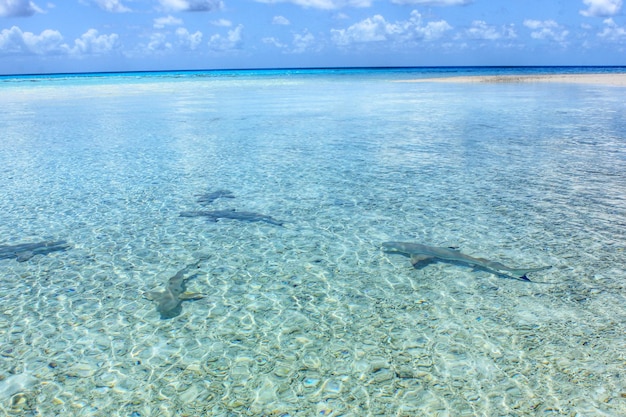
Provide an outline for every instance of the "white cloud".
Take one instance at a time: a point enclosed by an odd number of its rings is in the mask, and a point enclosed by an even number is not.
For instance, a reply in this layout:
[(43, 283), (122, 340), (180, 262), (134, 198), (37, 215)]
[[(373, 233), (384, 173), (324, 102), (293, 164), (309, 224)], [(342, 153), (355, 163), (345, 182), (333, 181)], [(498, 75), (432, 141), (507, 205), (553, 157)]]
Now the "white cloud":
[(373, 0), (254, 0), (261, 3), (275, 4), (278, 3), (290, 3), (307, 8), (312, 8), (330, 10), (346, 7), (371, 7)]
[(0, 54), (25, 54), (48, 55), (55, 55), (67, 53), (69, 50), (68, 45), (64, 43), (61, 33), (55, 30), (46, 29), (38, 35), (31, 32), (23, 32), (18, 26), (14, 26), (10, 29), (3, 29), (0, 33)]
[(135, 49), (129, 51), (125, 51), (125, 55), (136, 57), (149, 55), (160, 56), (167, 55), (179, 51), (193, 51), (199, 48), (202, 44), (203, 34), (199, 30), (192, 33), (185, 27), (178, 27), (173, 31), (158, 31), (151, 34), (147, 44), (143, 43), (139, 44)]
[(166, 39), (166, 35), (162, 33), (153, 33), (150, 38), (150, 40), (147, 46), (148, 50), (154, 52), (161, 52), (166, 51), (172, 49), (172, 44)]
[(528, 28), (531, 29), (531, 36), (533, 39), (546, 40), (550, 40), (562, 43), (564, 42), (569, 33), (569, 32), (561, 27), (558, 23), (553, 20), (547, 20), (543, 21), (528, 19), (522, 23)]
[(489, 25), (484, 21), (476, 20), (478, 21), (473, 21), (471, 26), (466, 32), (469, 37), (475, 39), (495, 40), (500, 38), (500, 35), (494, 27)]
[(613, 41), (618, 41), (626, 38), (626, 28), (620, 27), (614, 22), (612, 18), (608, 18), (603, 21), (605, 26), (602, 32), (598, 33), (598, 36), (605, 39)]
[(119, 46), (118, 35), (114, 33), (109, 35), (100, 35), (96, 29), (90, 29), (74, 41), (74, 46), (72, 47), (65, 43), (60, 32), (48, 29), (43, 31), (38, 35), (30, 32), (23, 32), (18, 26), (14, 26), (10, 29), (5, 29), (0, 32), (0, 54), (23, 54), (46, 55), (71, 55), (76, 57), (88, 55), (98, 55), (105, 54), (113, 50)]
[(292, 53), (303, 53), (308, 50), (312, 48), (315, 44), (315, 37), (307, 29), (301, 34), (294, 34), (293, 42), (293, 46)]
[(194, 50), (201, 44), (202, 38), (202, 34), (199, 30), (192, 34), (185, 28), (177, 28), (176, 33), (178, 40), (178, 45), (184, 49)]
[(167, 10), (174, 11), (183, 11), (200, 12), (217, 10), (221, 10), (224, 6), (222, 0), (159, 0), (163, 8)]
[(294, 33), (291, 45), (282, 42), (274, 37), (267, 37), (262, 39), (262, 42), (266, 44), (272, 45), (281, 50), (285, 53), (300, 54), (310, 51), (318, 51), (322, 48), (316, 41), (315, 36), (306, 29), (300, 33)]
[(208, 44), (211, 49), (219, 51), (226, 51), (240, 48), (242, 43), (242, 35), (243, 25), (239, 24), (235, 29), (229, 30), (226, 36), (218, 34), (213, 35), (209, 40)]
[(74, 45), (70, 52), (74, 55), (100, 55), (108, 53), (119, 46), (119, 41), (118, 43), (119, 36), (115, 33), (108, 35), (103, 34), (99, 35), (97, 29), (90, 29), (79, 38), (75, 40)]
[(123, 5), (121, 0), (92, 0), (92, 3), (96, 5), (103, 10), (110, 12), (119, 13), (129, 12), (132, 10), (127, 7)]
[(399, 28), (395, 25), (386, 21), (382, 15), (376, 15), (351, 25), (348, 29), (331, 30), (335, 42), (340, 45), (347, 45), (354, 42), (370, 42), (387, 40), (388, 36), (399, 32)]
[(232, 26), (232, 22), (226, 19), (221, 19), (217, 20), (211, 21), (211, 24), (215, 26), (222, 27), (230, 27)]
[(441, 6), (460, 6), (469, 4), (473, 2), (473, 0), (392, 0), (392, 3), (406, 5), (408, 4), (413, 5), (420, 5)]
[(27, 0), (0, 0), (0, 17), (22, 17), (31, 16), (36, 13), (44, 13), (33, 1)]
[(447, 31), (452, 29), (452, 26), (448, 24), (445, 20), (436, 21), (427, 23), (425, 27), (415, 27), (415, 33), (418, 39), (422, 39), (428, 41), (433, 40), (439, 38)]
[(183, 24), (183, 23), (182, 19), (173, 17), (174, 16), (168, 15), (167, 17), (163, 17), (157, 18), (154, 19), (153, 27), (157, 29), (162, 29), (166, 26), (179, 26)]
[(488, 25), (485, 21), (479, 20), (474, 20), (471, 25), (470, 28), (465, 31), (465, 36), (471, 39), (492, 40), (516, 38), (516, 34), (513, 25), (498, 28), (492, 25)]
[(580, 13), (581, 15), (589, 17), (604, 17), (613, 16), (619, 13), (622, 6), (623, 0), (583, 0), (583, 3), (589, 8), (586, 10), (581, 10)]
[(280, 49), (283, 49), (287, 47), (287, 45), (282, 43), (277, 39), (273, 37), (267, 37), (262, 39), (262, 42), (266, 44), (270, 44)]
[(286, 18), (282, 16), (274, 16), (273, 21), (272, 19), (272, 24), (277, 25), (290, 25), (290, 21)]
[(408, 20), (395, 22), (389, 22), (381, 15), (376, 15), (370, 18), (365, 19), (352, 25), (345, 29), (332, 29), (331, 32), (333, 41), (338, 45), (345, 46), (355, 43), (390, 41), (404, 42), (418, 40), (431, 40), (441, 37), (443, 33), (453, 28), (444, 20), (429, 22), (424, 25), (420, 14), (415, 9)]

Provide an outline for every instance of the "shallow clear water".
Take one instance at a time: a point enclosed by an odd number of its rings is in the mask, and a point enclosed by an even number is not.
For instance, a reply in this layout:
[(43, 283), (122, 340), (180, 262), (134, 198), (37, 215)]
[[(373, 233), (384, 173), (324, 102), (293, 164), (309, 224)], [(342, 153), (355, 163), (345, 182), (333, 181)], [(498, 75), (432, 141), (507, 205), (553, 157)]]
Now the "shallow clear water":
[[(556, 84), (443, 84), (394, 82), (411, 74), (348, 74), (340, 73), (200, 77), (108, 77), (18, 82), (9, 80), (0, 86), (0, 245), (67, 239), (72, 248), (23, 261), (0, 259), (0, 409), (2, 413), (32, 415), (216, 415), (334, 416), (499, 415), (626, 415), (626, 298), (626, 106), (623, 88)], [(415, 270), (406, 257), (382, 252), (380, 243), (391, 240), (460, 247), (462, 253), (520, 267), (553, 266), (522, 281), (458, 263), (437, 262)], [(183, 302), (181, 315), (163, 320), (145, 292), (166, 288), (169, 279), (201, 258), (196, 277), (187, 282), (187, 290), (204, 294), (203, 299)], [(272, 216), (285, 224), (179, 217), (182, 211), (234, 209)], [(205, 207), (197, 202), (198, 194), (229, 189), (236, 198), (222, 198)]]

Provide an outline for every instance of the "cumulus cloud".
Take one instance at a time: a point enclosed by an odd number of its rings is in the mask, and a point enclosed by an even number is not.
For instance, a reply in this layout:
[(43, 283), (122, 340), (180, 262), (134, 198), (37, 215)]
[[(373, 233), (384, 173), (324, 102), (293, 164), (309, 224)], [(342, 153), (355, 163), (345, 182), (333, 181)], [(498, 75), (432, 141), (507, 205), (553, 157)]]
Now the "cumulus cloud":
[(293, 46), (292, 53), (303, 53), (308, 50), (314, 47), (315, 43), (315, 37), (306, 29), (303, 33), (299, 34), (294, 34), (293, 43), (292, 41)]
[(277, 39), (273, 37), (266, 37), (262, 39), (262, 41), (263, 43), (272, 45), (280, 49), (284, 49), (287, 48), (287, 45), (282, 43)]
[(333, 34), (333, 40), (340, 45), (347, 45), (354, 42), (371, 42), (387, 40), (391, 36), (400, 33), (401, 29), (395, 24), (387, 22), (382, 15), (374, 15), (373, 17), (365, 19), (352, 25), (346, 29), (334, 29), (330, 32)]
[(579, 11), (581, 15), (589, 17), (604, 17), (613, 16), (619, 13), (622, 6), (623, 0), (583, 0), (583, 3), (589, 8)]
[(612, 41), (618, 41), (626, 38), (626, 30), (624, 27), (620, 27), (614, 22), (612, 18), (608, 18), (603, 21), (605, 25), (604, 29), (597, 35), (600, 37)]
[(40, 13), (44, 12), (32, 1), (30, 0), (0, 0), (0, 17), (24, 17), (31, 16), (36, 13)]
[(189, 50), (194, 50), (201, 44), (202, 38), (202, 34), (199, 30), (192, 34), (185, 28), (177, 28), (176, 33), (178, 40), (178, 44), (181, 48)]
[(338, 9), (344, 7), (371, 7), (373, 0), (254, 0), (261, 3), (275, 4), (278, 3), (290, 3), (307, 8), (313, 8), (327, 10)]
[(345, 29), (332, 29), (331, 32), (333, 41), (340, 46), (346, 46), (355, 43), (360, 43), (386, 41), (392, 41), (403, 42), (415, 40), (432, 40), (441, 37), (444, 33), (452, 28), (445, 20), (435, 21), (423, 24), (420, 13), (414, 10), (408, 20), (395, 22), (389, 22), (381, 15), (377, 15), (363, 20), (352, 25)]
[(159, 0), (161, 4), (164, 9), (177, 12), (182, 11), (200, 12), (209, 11), (220, 10), (224, 7), (222, 0)]
[(499, 28), (495, 26), (487, 24), (485, 21), (479, 20), (474, 20), (471, 25), (470, 28), (465, 31), (465, 37), (472, 39), (487, 40), (510, 39), (514, 38), (517, 36), (512, 25), (508, 26), (504, 26)]
[(172, 44), (167, 39), (166, 35), (162, 33), (153, 33), (151, 36), (147, 46), (147, 49), (152, 52), (163, 52), (172, 49)]
[(31, 32), (23, 32), (18, 26), (14, 26), (9, 29), (3, 29), (0, 33), (0, 53), (5, 54), (24, 54), (47, 55), (54, 55), (66, 53), (69, 51), (68, 45), (64, 43), (61, 33), (55, 30), (46, 29), (38, 35)]
[(406, 4), (415, 5), (420, 5), (441, 6), (460, 6), (469, 4), (473, 2), (473, 0), (392, 0), (392, 3), (406, 5)]
[(179, 26), (183, 24), (183, 23), (182, 19), (173, 17), (174, 16), (168, 15), (167, 17), (163, 17), (157, 18), (154, 19), (153, 27), (157, 29), (162, 29), (166, 26)]
[(558, 23), (553, 20), (547, 20), (543, 21), (527, 19), (523, 23), (527, 28), (531, 29), (531, 36), (533, 39), (550, 40), (563, 43), (569, 33), (569, 32), (561, 27)]
[(209, 40), (208, 44), (211, 49), (218, 51), (226, 51), (240, 48), (242, 43), (242, 35), (243, 25), (239, 24), (235, 29), (229, 30), (226, 36), (218, 34), (213, 35)]
[(266, 44), (271, 45), (281, 50), (285, 53), (296, 54), (301, 54), (306, 52), (317, 51), (321, 50), (322, 47), (313, 34), (309, 30), (305, 29), (299, 33), (294, 33), (291, 43), (284, 43), (274, 37), (267, 37), (262, 39), (262, 42)]
[(70, 51), (71, 54), (78, 55), (102, 55), (111, 51), (119, 46), (119, 36), (115, 33), (108, 35), (102, 34), (101, 36), (96, 29), (90, 29), (79, 38), (75, 40), (74, 47)]
[(11, 55), (19, 54), (42, 55), (70, 55), (74, 56), (97, 55), (108, 53), (119, 46), (117, 34), (101, 35), (94, 29), (90, 29), (74, 41), (74, 45), (71, 47), (64, 41), (63, 37), (59, 31), (49, 29), (42, 31), (39, 35), (29, 32), (23, 32), (18, 26), (14, 26), (10, 29), (5, 29), (0, 32), (0, 54)]
[(91, 2), (103, 10), (108, 12), (119, 13), (129, 12), (132, 10), (127, 7), (123, 5), (121, 0), (91, 0)]
[(272, 19), (272, 24), (277, 25), (290, 25), (290, 21), (286, 18), (282, 16), (274, 16), (273, 21)]

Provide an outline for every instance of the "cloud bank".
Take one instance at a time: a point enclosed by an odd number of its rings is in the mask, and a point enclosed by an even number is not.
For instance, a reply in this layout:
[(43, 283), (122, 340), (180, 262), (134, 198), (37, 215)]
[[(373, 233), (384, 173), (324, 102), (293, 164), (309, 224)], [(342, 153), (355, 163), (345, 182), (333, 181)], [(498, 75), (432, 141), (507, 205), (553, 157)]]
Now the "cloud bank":
[(31, 32), (23, 31), (18, 26), (14, 26), (9, 29), (5, 29), (0, 32), (0, 54), (7, 55), (23, 54), (28, 55), (70, 55), (74, 56), (97, 55), (106, 54), (119, 47), (119, 36), (115, 33), (107, 35), (98, 33), (96, 29), (90, 29), (74, 41), (73, 45), (67, 44), (59, 31), (47, 29), (43, 31), (38, 35)]
[(522, 24), (531, 30), (531, 36), (533, 39), (544, 40), (550, 40), (563, 43), (570, 32), (561, 27), (555, 20), (546, 20), (542, 21), (536, 20), (528, 19)]
[(445, 20), (433, 21), (423, 24), (421, 15), (417, 10), (412, 11), (409, 19), (404, 21), (389, 22), (381, 15), (375, 15), (354, 24), (344, 29), (332, 29), (331, 32), (334, 43), (340, 46), (346, 46), (356, 43), (361, 43), (391, 41), (398, 43), (404, 43), (410, 41), (423, 40), (428, 41), (441, 37), (444, 33), (453, 28)]

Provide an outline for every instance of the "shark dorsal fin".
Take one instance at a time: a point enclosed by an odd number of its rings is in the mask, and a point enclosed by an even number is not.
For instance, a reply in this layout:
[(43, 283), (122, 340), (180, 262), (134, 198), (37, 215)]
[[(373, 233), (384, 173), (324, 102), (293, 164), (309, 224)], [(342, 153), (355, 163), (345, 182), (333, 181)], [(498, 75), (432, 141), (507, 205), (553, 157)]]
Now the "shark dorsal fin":
[(410, 261), (413, 266), (415, 266), (420, 263), (429, 261), (433, 259), (433, 257), (428, 255), (416, 254), (417, 255), (413, 255), (410, 257)]

